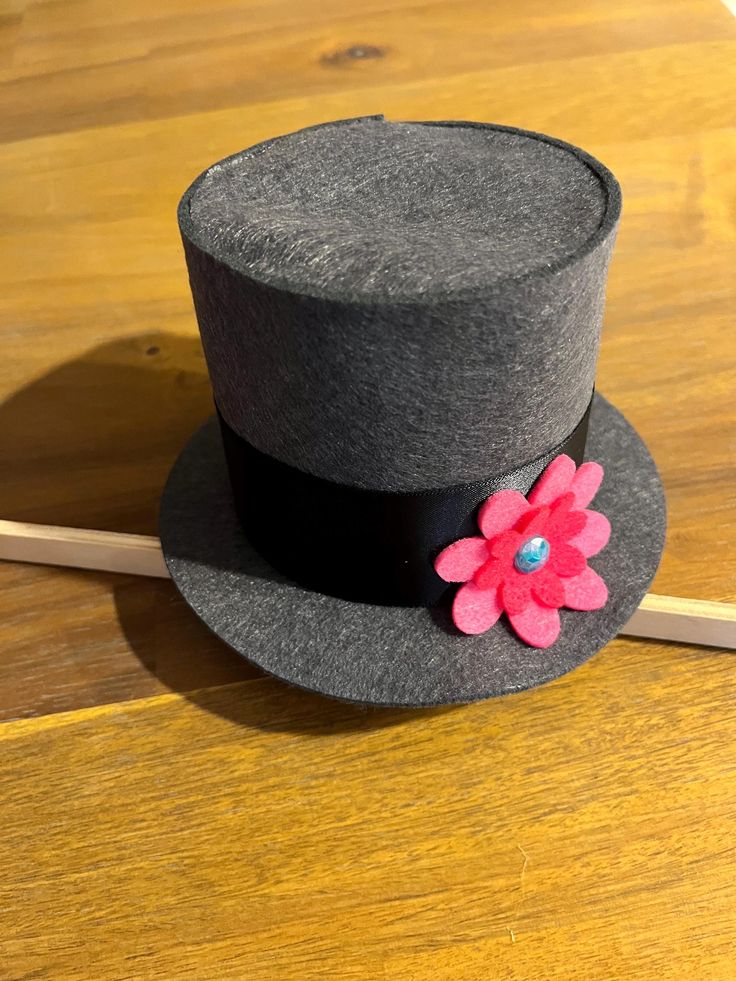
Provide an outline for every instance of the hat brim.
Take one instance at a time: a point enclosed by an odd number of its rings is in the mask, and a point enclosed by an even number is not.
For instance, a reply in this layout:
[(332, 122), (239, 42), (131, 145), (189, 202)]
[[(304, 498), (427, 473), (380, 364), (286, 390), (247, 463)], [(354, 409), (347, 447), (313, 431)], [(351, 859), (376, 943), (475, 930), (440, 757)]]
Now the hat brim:
[[(171, 576), (188, 605), (218, 637), (259, 667), (290, 684), (342, 700), (381, 706), (429, 706), (469, 702), (535, 687), (569, 672), (602, 648), (632, 616), (653, 578), (663, 550), (666, 522), (665, 498), (657, 468), (637, 432), (611, 404), (596, 394), (591, 413), (586, 458), (601, 462), (606, 478), (592, 506), (607, 515), (612, 525), (611, 541), (590, 563), (608, 585), (609, 598), (605, 608), (587, 613), (561, 609), (561, 634), (549, 649), (535, 649), (521, 642), (506, 624), (504, 615), (485, 635), (465, 636), (452, 625), (448, 606), (433, 609), (378, 606), (347, 601), (304, 589), (276, 572), (248, 542), (235, 515), (217, 422), (211, 418), (191, 439), (174, 464), (162, 497), (159, 522), (162, 548)], [(353, 553), (347, 547), (345, 561), (360, 561), (360, 536), (357, 528)]]

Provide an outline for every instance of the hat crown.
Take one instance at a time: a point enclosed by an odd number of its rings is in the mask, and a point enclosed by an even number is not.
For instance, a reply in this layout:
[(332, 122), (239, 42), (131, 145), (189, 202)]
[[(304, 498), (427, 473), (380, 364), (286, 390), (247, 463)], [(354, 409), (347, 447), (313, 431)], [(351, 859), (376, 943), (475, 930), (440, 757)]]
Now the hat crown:
[(394, 123), (373, 117), (312, 128), (259, 145), (209, 168), (183, 196), (179, 214), (199, 323), (218, 408), (229, 425), (258, 449), (304, 471), (342, 483), (384, 490), (418, 490), (475, 480), (516, 467), (561, 443), (582, 417), (593, 389), (607, 267), (620, 210), (618, 183), (602, 165), (574, 147), (533, 133), (481, 124)]

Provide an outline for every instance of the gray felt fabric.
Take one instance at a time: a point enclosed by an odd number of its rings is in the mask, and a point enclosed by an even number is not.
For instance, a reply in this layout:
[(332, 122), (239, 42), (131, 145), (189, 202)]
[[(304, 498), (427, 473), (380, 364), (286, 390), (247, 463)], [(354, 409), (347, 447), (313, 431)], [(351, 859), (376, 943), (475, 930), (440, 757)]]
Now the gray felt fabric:
[(581, 150), (537, 134), (484, 124), (396, 123), (373, 117), (317, 127), (261, 144), (211, 167), (186, 192), (178, 209), (194, 300), (216, 400), (228, 425), (259, 449), (291, 465), (337, 482), (385, 490), (417, 490), (476, 480), (514, 467), (562, 441), (582, 417), (593, 389), (608, 263), (620, 211), (620, 190), (611, 173)]
[(575, 254), (584, 252), (603, 222), (608, 204), (607, 188), (599, 170), (565, 146), (525, 134), (489, 126), (403, 123), (371, 118), (305, 129), (258, 145), (211, 167), (191, 195), (189, 210), (194, 235), (217, 259), (255, 279), (295, 292), (344, 299), (345, 294), (378, 301), (474, 289), (564, 263)]
[(471, 701), (534, 687), (572, 670), (608, 642), (628, 620), (646, 591), (659, 563), (665, 532), (665, 502), (658, 472), (642, 441), (624, 418), (600, 396), (596, 396), (591, 415), (587, 456), (605, 465), (605, 480), (592, 506), (608, 515), (614, 529), (609, 546), (589, 562), (608, 583), (610, 598), (605, 608), (592, 612), (562, 611), (561, 638), (549, 650), (534, 650), (518, 640), (502, 621), (481, 636), (461, 636), (451, 624), (447, 607), (432, 609), (382, 607), (344, 601), (300, 588), (279, 575), (249, 546), (235, 517), (217, 425), (212, 419), (192, 439), (175, 463), (161, 502), (160, 529), (163, 549), (172, 577), (188, 604), (217, 635), (251, 661), (287, 682), (337, 698), (376, 705), (432, 705)]

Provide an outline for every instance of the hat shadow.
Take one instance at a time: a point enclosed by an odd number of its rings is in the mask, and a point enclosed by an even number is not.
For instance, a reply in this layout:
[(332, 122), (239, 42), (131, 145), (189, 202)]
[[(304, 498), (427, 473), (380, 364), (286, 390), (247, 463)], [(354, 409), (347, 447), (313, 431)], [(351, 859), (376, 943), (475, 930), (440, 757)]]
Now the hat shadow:
[[(151, 535), (157, 534), (158, 506), (164, 482), (179, 450), (213, 410), (211, 390), (198, 337), (152, 332), (104, 343), (61, 365), (16, 392), (0, 406), (0, 458), (13, 463), (12, 471), (0, 485), (0, 515), (5, 519)], [(146, 689), (140, 675), (150, 674), (160, 683), (151, 685), (152, 694), (163, 688), (176, 692), (200, 708), (245, 727), (318, 736), (389, 726), (454, 708), (408, 709), (371, 708), (337, 701), (279, 682), (234, 652), (195, 616), (169, 580), (87, 572), (112, 587), (117, 620), (135, 660), (129, 671), (139, 675), (135, 690)], [(107, 685), (113, 700), (112, 682), (102, 676), (93, 679), (95, 697), (104, 699)], [(253, 573), (276, 581), (282, 577), (263, 562)]]
[(101, 344), (60, 365), (16, 392), (0, 406), (0, 457), (12, 463), (12, 471), (5, 474), (0, 489), (0, 515), (9, 519), (145, 534), (156, 534), (158, 498), (174, 452), (212, 410), (212, 398), (201, 347), (196, 337), (150, 332)]

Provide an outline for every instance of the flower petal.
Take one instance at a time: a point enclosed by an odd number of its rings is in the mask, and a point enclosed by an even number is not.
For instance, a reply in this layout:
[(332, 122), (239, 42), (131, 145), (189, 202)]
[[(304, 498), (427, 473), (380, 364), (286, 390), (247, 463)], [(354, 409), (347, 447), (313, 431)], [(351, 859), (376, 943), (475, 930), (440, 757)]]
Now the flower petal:
[(590, 510), (574, 513), (581, 514), (585, 517), (584, 527), (574, 537), (570, 538), (568, 543), (581, 551), (584, 556), (589, 557), (595, 555), (605, 547), (609, 540), (611, 532), (611, 526), (607, 517), (601, 513)]
[(559, 534), (560, 538), (564, 541), (568, 541), (579, 533), (585, 527), (586, 523), (585, 512), (577, 510), (569, 513), (561, 523)]
[(545, 533), (550, 519), (550, 508), (546, 506), (536, 508), (532, 508), (517, 524), (517, 530), (526, 538)]
[(460, 587), (453, 602), (452, 613), (453, 620), (458, 629), (467, 634), (479, 634), (484, 632), (496, 623), (502, 611), (498, 601), (498, 589), (481, 590), (473, 582), (469, 582)]
[(508, 614), (523, 612), (531, 602), (531, 589), (530, 576), (513, 572), (505, 579), (500, 588), (500, 596), (502, 605)]
[(532, 596), (545, 607), (558, 608), (565, 603), (565, 590), (561, 579), (546, 565), (536, 573), (530, 575)]
[(595, 610), (604, 606), (608, 598), (607, 586), (601, 577), (589, 566), (577, 576), (564, 580), (565, 598), (565, 606), (577, 610)]
[(435, 560), (434, 568), (438, 575), (447, 582), (467, 582), (474, 574), (489, 558), (487, 543), (485, 538), (478, 536), (461, 539), (446, 547)]
[(490, 559), (474, 573), (473, 580), (480, 589), (490, 589), (499, 586), (502, 580), (504, 572), (507, 564), (495, 559)]
[(575, 473), (575, 463), (569, 456), (562, 454), (551, 461), (538, 479), (528, 496), (528, 500), (531, 505), (538, 506), (552, 503), (561, 495), (568, 491)]
[(481, 507), (478, 518), (479, 528), (486, 538), (491, 539), (512, 528), (518, 519), (529, 509), (529, 505), (525, 497), (518, 490), (502, 490), (492, 495)]
[(550, 509), (551, 513), (546, 530), (547, 536), (556, 537), (563, 537), (561, 534), (565, 526), (574, 502), (574, 497), (571, 492), (567, 492), (558, 497)]
[(587, 507), (595, 496), (603, 479), (604, 473), (603, 467), (595, 462), (586, 462), (576, 471), (570, 489), (575, 497), (574, 507), (580, 509)]
[(507, 562), (513, 558), (517, 550), (524, 540), (522, 535), (516, 531), (512, 530), (503, 533), (491, 542), (488, 547), (492, 556), (497, 559)]
[(558, 576), (565, 577), (571, 577), (579, 575), (586, 568), (586, 559), (582, 552), (570, 544), (555, 542), (551, 548), (550, 552), (549, 565)]
[(511, 625), (521, 640), (532, 646), (539, 648), (546, 648), (552, 645), (559, 635), (560, 629), (560, 619), (558, 610), (540, 605), (533, 600), (521, 614), (508, 615)]

